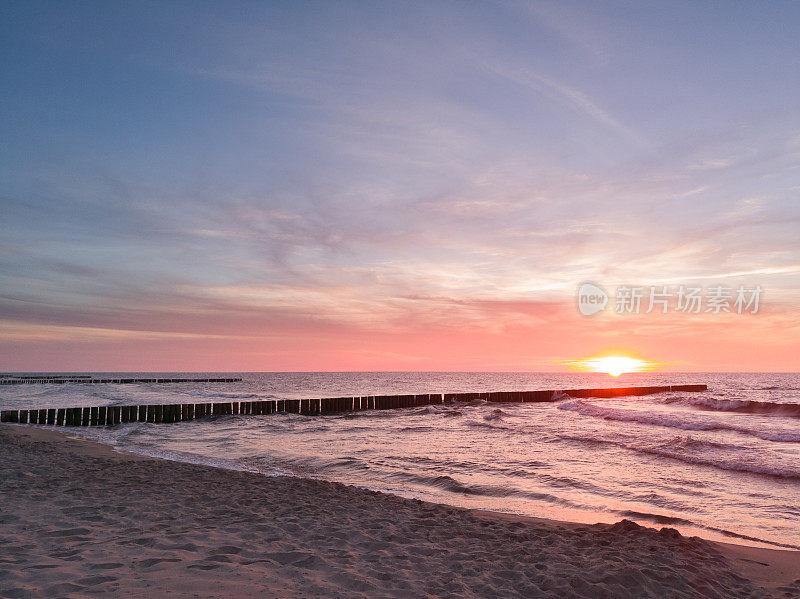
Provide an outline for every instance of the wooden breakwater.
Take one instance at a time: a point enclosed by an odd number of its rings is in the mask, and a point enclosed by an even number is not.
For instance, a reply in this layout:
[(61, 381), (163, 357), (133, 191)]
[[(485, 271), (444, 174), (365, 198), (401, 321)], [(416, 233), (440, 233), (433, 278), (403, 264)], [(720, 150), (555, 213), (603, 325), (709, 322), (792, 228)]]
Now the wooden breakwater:
[(551, 402), (566, 396), (575, 398), (633, 396), (646, 395), (669, 391), (698, 392), (708, 390), (705, 384), (693, 385), (650, 386), (611, 388), (459, 393), (445, 393), (381, 396), (357, 396), (334, 398), (296, 399), (270, 399), (264, 400), (177, 404), (157, 404), (122, 406), (88, 406), (69, 408), (54, 408), (7, 410), (0, 411), (0, 422), (53, 425), (58, 426), (107, 426), (131, 422), (172, 423), (214, 416), (233, 415), (266, 415), (276, 413), (290, 413), (311, 415), (368, 410), (376, 410), (419, 407), (436, 404), (481, 400), (500, 403)]
[(54, 376), (40, 377), (25, 376), (23, 377), (13, 377), (9, 375), (0, 375), (0, 385), (39, 384), (120, 384), (151, 383), (170, 383), (203, 382), (218, 383), (241, 382), (243, 378), (95, 378), (88, 376), (78, 376), (58, 377)]

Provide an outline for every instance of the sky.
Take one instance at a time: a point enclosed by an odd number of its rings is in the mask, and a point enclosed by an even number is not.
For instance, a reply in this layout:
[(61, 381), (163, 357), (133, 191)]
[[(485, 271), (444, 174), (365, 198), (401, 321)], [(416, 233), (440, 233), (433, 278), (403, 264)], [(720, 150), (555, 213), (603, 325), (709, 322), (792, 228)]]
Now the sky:
[[(800, 3), (794, 2), (213, 2), (2, 2), (0, 11), (0, 371), (283, 371), (350, 370), (563, 371), (571, 360), (617, 352), (643, 357), (674, 371), (799, 371), (800, 359)], [(758, 312), (711, 312), (646, 311), (649, 288), (688, 288), (761, 289)], [(608, 309), (588, 317), (579, 312), (575, 294), (583, 282), (592, 282), (610, 295)], [(619, 313), (621, 287), (643, 288), (642, 313)]]

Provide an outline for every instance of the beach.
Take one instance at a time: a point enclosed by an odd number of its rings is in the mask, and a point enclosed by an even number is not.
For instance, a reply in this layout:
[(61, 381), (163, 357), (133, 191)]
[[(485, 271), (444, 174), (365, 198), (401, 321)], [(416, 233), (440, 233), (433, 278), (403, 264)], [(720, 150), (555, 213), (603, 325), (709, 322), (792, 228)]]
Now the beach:
[(738, 546), (682, 536), (673, 530), (644, 528), (628, 521), (611, 524), (585, 525), (477, 511), (417, 501), (337, 483), (294, 477), (269, 477), (259, 474), (157, 459), (120, 452), (99, 443), (40, 428), (5, 425), (0, 428), (2, 508), (0, 519), (0, 597), (98, 596), (241, 597), (261, 596), (400, 597), (452, 596), (475, 597), (800, 597), (800, 556), (799, 552)]

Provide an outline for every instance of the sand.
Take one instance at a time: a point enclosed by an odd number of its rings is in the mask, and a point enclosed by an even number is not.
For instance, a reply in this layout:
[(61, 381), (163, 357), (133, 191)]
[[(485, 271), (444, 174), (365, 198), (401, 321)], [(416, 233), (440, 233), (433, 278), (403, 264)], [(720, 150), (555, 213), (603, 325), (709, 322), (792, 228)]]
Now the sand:
[(584, 525), (471, 511), (405, 499), (335, 483), (287, 477), (277, 478), (123, 454), (103, 445), (35, 427), (0, 426), (0, 597), (114, 596), (119, 597), (430, 597), (434, 596), (471, 597), (800, 597), (800, 553), (734, 546), (681, 536), (670, 529), (654, 530), (625, 521), (612, 525)]

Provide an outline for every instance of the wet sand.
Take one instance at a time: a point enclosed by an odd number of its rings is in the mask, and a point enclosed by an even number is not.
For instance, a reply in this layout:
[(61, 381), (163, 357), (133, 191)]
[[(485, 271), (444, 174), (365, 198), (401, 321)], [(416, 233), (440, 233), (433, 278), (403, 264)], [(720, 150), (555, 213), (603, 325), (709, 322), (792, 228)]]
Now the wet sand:
[(586, 525), (473, 511), (405, 499), (335, 483), (287, 477), (277, 478), (123, 454), (101, 444), (34, 427), (0, 426), (0, 597), (116, 596), (139, 597), (251, 597), (256, 596), (329, 597), (611, 597), (800, 597), (800, 552), (743, 547), (684, 537), (671, 529), (654, 530), (625, 521), (612, 525)]

